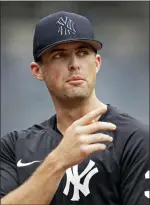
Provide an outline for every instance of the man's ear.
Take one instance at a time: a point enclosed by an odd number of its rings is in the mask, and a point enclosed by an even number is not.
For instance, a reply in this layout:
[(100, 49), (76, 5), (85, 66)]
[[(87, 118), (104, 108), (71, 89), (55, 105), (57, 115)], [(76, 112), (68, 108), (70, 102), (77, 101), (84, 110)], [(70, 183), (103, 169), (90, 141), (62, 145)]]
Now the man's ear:
[(37, 63), (36, 62), (32, 62), (30, 65), (30, 68), (32, 73), (35, 78), (41, 81), (45, 80), (44, 79), (42, 69), (41, 67), (43, 66), (41, 66)]
[(98, 54), (96, 54), (96, 73), (100, 70), (101, 62), (101, 56)]

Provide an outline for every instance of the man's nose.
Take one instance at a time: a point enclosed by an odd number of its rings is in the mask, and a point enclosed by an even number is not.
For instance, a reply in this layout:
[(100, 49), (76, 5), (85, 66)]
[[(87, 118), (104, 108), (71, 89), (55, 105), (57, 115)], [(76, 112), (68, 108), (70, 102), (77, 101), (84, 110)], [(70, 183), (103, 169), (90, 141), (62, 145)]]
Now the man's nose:
[(68, 68), (70, 71), (73, 70), (79, 70), (80, 68), (79, 60), (77, 58), (75, 54), (74, 54), (70, 55), (70, 56)]

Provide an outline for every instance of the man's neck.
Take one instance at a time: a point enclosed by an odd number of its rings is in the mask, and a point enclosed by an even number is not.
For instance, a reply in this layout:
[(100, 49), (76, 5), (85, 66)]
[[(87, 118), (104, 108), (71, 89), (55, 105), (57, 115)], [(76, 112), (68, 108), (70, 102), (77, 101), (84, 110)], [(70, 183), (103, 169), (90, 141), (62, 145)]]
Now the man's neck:
[[(79, 119), (91, 111), (96, 109), (98, 108), (102, 108), (107, 106), (104, 104), (99, 100), (95, 97), (95, 99), (92, 99), (88, 101), (85, 102), (87, 103), (82, 103), (82, 101), (78, 107), (73, 107), (68, 109), (63, 107), (55, 107), (56, 111), (57, 123), (57, 127), (59, 131), (63, 134), (64, 134), (65, 130), (75, 121)], [(96, 120), (95, 118), (96, 122), (100, 117), (99, 115)]]

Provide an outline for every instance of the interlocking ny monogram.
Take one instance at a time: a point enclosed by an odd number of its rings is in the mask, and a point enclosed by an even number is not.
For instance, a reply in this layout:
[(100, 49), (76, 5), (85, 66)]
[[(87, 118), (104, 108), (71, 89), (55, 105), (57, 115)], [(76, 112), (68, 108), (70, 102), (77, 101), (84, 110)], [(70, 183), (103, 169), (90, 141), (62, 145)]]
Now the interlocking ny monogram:
[[(79, 194), (79, 190), (86, 196), (90, 193), (89, 186), (90, 179), (91, 179), (93, 175), (95, 175), (98, 171), (97, 167), (92, 169), (92, 168), (95, 164), (96, 163), (91, 160), (90, 160), (87, 166), (83, 172), (79, 175), (78, 172), (78, 165), (76, 165), (71, 168), (67, 169), (66, 173), (67, 177), (66, 185), (63, 193), (68, 196), (70, 185), (71, 182), (74, 186), (74, 189), (73, 196), (71, 200), (74, 201), (79, 201), (80, 197)], [(85, 179), (84, 180), (83, 184), (80, 183), (81, 178), (85, 176), (86, 175)]]
[(60, 17), (56, 24), (60, 25), (59, 26), (58, 33), (60, 33), (60, 35), (64, 35), (62, 34), (67, 35), (71, 33), (74, 34), (76, 33), (74, 26), (74, 22), (70, 19), (67, 17), (66, 16), (64, 20), (62, 17)]

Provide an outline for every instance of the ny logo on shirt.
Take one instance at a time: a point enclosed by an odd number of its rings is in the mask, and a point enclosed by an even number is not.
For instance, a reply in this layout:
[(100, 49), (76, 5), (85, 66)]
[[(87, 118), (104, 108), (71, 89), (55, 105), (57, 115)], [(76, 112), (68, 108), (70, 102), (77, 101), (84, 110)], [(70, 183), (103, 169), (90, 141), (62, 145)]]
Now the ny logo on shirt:
[[(95, 164), (96, 163), (91, 160), (90, 160), (87, 166), (83, 172), (79, 175), (78, 172), (78, 165), (76, 165), (71, 168), (67, 169), (66, 173), (67, 177), (66, 185), (63, 192), (66, 195), (68, 195), (70, 187), (70, 183), (72, 183), (74, 186), (74, 190), (73, 195), (71, 199), (73, 201), (79, 201), (80, 197), (79, 194), (79, 190), (86, 196), (90, 193), (89, 186), (90, 179), (98, 172), (98, 169), (93, 167)], [(86, 175), (85, 179), (84, 180), (83, 184), (80, 183), (80, 180)]]
[(60, 25), (59, 26), (58, 33), (60, 33), (60, 35), (67, 35), (71, 33), (74, 34), (76, 33), (76, 31), (74, 27), (74, 22), (70, 19), (67, 17), (66, 16), (64, 20), (62, 17), (60, 17), (56, 24)]

